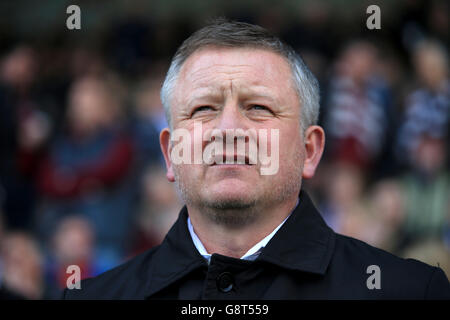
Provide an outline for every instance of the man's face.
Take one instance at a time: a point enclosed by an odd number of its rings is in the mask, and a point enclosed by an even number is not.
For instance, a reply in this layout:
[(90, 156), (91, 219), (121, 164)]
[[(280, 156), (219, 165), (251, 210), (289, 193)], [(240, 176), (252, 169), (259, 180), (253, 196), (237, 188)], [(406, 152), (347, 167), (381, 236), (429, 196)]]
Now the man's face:
[[(275, 174), (262, 175), (260, 158), (256, 165), (240, 164), (229, 165), (187, 164), (174, 165), (166, 155), (169, 180), (175, 181), (186, 204), (195, 206), (225, 209), (238, 209), (247, 208), (258, 204), (267, 207), (283, 201), (294, 193), (299, 194), (305, 154), (304, 142), (301, 133), (299, 100), (293, 85), (292, 72), (286, 60), (278, 54), (265, 50), (249, 48), (208, 48), (197, 51), (186, 60), (180, 72), (173, 94), (171, 104), (172, 125), (174, 130), (182, 128), (187, 130), (190, 134), (193, 144), (201, 145), (202, 150), (213, 141), (203, 141), (201, 136), (194, 136), (194, 123), (201, 123), (203, 132), (217, 128), (223, 132), (230, 129), (255, 129), (257, 133), (264, 128), (267, 133), (267, 150), (274, 150), (275, 144), (279, 146), (279, 157), (271, 161), (278, 161), (279, 168)], [(277, 129), (279, 133), (279, 141), (271, 139), (271, 129)], [(168, 148), (169, 157), (173, 146)], [(258, 150), (262, 147), (258, 141)]]

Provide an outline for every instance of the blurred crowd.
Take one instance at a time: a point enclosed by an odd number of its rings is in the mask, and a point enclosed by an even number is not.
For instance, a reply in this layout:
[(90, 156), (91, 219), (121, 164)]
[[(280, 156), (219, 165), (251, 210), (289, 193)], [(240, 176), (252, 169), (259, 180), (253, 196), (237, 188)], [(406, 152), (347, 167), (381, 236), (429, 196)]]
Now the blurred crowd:
[[(202, 24), (192, 17), (178, 16), (162, 22), (139, 15), (133, 10), (98, 32), (96, 43), (65, 41), (61, 34), (34, 39), (10, 36), (0, 53), (0, 284), (10, 296), (37, 299), (56, 299), (66, 285), (68, 265), (80, 265), (82, 279), (99, 274), (160, 243), (175, 220), (182, 205), (172, 184), (167, 181), (159, 143), (159, 131), (167, 125), (158, 94), (172, 55), (183, 39)], [(224, 12), (227, 17), (263, 25), (298, 50), (321, 83), (321, 107), (320, 122), (327, 135), (325, 154), (314, 178), (304, 183), (327, 222), (336, 232), (357, 238), (403, 257), (412, 257), (442, 268), (450, 277), (450, 215), (449, 134), (450, 107), (448, 1), (399, 1), (397, 11), (382, 11), (382, 30), (366, 30), (364, 6), (357, 15), (349, 18), (344, 7), (336, 9), (326, 1), (303, 1), (286, 17), (286, 12), (272, 5), (254, 10), (232, 8)]]

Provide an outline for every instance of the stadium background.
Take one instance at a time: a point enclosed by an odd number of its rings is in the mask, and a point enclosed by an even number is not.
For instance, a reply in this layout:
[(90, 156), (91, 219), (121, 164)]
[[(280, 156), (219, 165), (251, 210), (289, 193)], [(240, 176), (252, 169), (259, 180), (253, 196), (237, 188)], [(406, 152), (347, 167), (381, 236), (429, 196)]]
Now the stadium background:
[[(298, 50), (320, 81), (322, 105), (320, 123), (327, 132), (326, 150), (316, 176), (305, 184), (328, 224), (337, 232), (357, 238), (401, 256), (415, 258), (440, 267), (450, 276), (450, 192), (448, 142), (450, 87), (448, 72), (449, 2), (406, 0), (400, 1), (191, 1), (21, 1), (0, 1), (0, 279), (2, 285), (28, 299), (56, 299), (67, 278), (66, 267), (74, 263), (81, 267), (82, 278), (94, 276), (159, 243), (176, 218), (181, 206), (173, 187), (165, 178), (165, 170), (159, 150), (158, 133), (166, 125), (159, 97), (159, 90), (172, 55), (184, 39), (211, 18), (221, 16), (264, 26)], [(81, 30), (68, 30), (66, 8), (73, 3), (81, 7)], [(381, 30), (368, 30), (366, 8), (373, 3), (381, 8)]]

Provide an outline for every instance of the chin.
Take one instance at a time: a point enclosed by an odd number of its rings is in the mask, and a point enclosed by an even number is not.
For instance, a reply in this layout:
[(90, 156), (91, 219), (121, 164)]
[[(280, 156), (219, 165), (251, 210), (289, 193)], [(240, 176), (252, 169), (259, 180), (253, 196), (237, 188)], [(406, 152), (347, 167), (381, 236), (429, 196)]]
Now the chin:
[(214, 202), (218, 205), (216, 206), (224, 209), (227, 207), (234, 208), (246, 208), (252, 205), (257, 201), (254, 187), (250, 186), (249, 184), (242, 181), (222, 181), (210, 187), (206, 193), (208, 199), (207, 201), (212, 207)]
[(207, 190), (208, 190), (212, 193), (219, 195), (230, 196), (230, 197), (234, 196), (240, 196), (252, 194), (255, 186), (251, 183), (240, 179), (229, 178), (231, 179), (223, 179), (209, 186)]

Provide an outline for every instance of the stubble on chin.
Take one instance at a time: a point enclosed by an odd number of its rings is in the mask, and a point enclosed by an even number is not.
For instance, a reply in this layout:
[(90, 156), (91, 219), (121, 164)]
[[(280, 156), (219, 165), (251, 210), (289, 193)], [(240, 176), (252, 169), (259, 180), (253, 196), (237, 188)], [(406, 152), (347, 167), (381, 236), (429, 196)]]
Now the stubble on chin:
[(221, 195), (214, 195), (206, 191), (202, 193), (198, 180), (194, 178), (189, 178), (187, 172), (190, 168), (175, 166), (174, 170), (176, 190), (179, 196), (188, 207), (195, 207), (203, 216), (214, 224), (223, 225), (231, 228), (242, 227), (250, 223), (256, 218), (257, 214), (258, 203), (262, 201), (255, 196), (253, 197), (248, 194), (226, 198)]
[(240, 196), (229, 198), (202, 193), (198, 180), (188, 177), (188, 172), (191, 168), (187, 167), (181, 168), (179, 165), (174, 167), (175, 182), (178, 195), (188, 207), (194, 207), (207, 219), (213, 223), (235, 229), (244, 227), (257, 220), (263, 208), (267, 208), (282, 203), (300, 190), (301, 184), (301, 173), (303, 168), (300, 155), (296, 154), (287, 167), (279, 171), (279, 174), (283, 174), (283, 177), (270, 184), (270, 190), (266, 189), (259, 194), (251, 192)]

